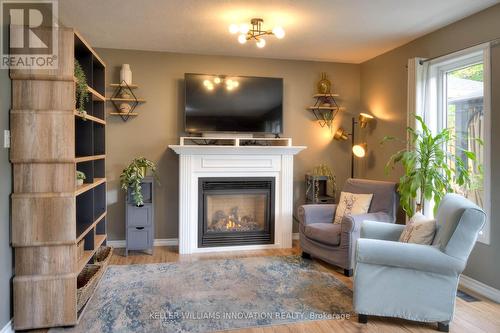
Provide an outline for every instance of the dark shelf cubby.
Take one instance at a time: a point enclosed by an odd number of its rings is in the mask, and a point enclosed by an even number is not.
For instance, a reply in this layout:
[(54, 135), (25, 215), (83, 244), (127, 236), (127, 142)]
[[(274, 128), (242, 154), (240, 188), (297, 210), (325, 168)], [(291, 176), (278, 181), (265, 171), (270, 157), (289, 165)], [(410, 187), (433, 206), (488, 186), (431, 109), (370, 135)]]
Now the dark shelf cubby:
[(92, 57), (93, 74), (93, 78), (91, 86), (99, 93), (102, 95), (106, 94), (105, 93), (105, 79), (104, 81), (105, 73), (105, 68), (95, 56)]
[(104, 125), (97, 123), (93, 123), (93, 154), (96, 155), (100, 155), (105, 154), (105, 129)]
[(95, 100), (91, 103), (93, 103), (93, 111), (92, 115), (97, 118), (104, 120), (105, 117), (104, 112), (105, 114), (104, 102), (99, 100)]
[(86, 161), (84, 162), (77, 163), (77, 167), (76, 165), (77, 170), (82, 172), (85, 174), (86, 178), (83, 183), (92, 183), (94, 180), (94, 172), (95, 174), (94, 166), (92, 161)]
[(100, 160), (95, 160), (93, 163), (93, 169), (94, 177), (97, 178), (105, 178), (105, 160), (103, 159), (98, 159)]
[(106, 185), (107, 184), (103, 183), (94, 188), (93, 192), (93, 197), (94, 203), (93, 207), (94, 211), (94, 220), (96, 219), (103, 214), (106, 210)]
[(102, 235), (107, 233), (106, 226), (106, 218), (103, 218), (96, 226), (96, 234), (98, 235)]
[(76, 197), (76, 232), (78, 237), (87, 230), (89, 226), (93, 224), (94, 220), (93, 209), (94, 204), (93, 195), (93, 191), (89, 190)]
[(93, 121), (84, 120), (78, 117), (75, 117), (75, 136), (76, 140), (75, 145), (75, 156), (78, 157), (89, 156), (93, 155)]

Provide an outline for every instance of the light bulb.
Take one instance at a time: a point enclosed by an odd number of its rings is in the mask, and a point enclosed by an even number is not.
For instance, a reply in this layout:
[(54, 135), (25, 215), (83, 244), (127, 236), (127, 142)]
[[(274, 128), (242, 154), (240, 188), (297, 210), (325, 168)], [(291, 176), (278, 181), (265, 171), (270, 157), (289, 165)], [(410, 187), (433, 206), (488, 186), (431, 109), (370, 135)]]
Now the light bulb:
[(283, 28), (278, 26), (278, 27), (273, 28), (272, 33), (273, 31), (273, 33), (278, 39), (282, 39), (285, 35), (285, 32)]
[(234, 82), (230, 79), (226, 80), (226, 85), (230, 85)]
[(209, 80), (204, 80), (203, 83), (204, 86), (207, 87), (212, 84), (211, 83)]
[(214, 83), (219, 84), (221, 83), (221, 79), (219, 77), (215, 77), (214, 82)]
[(249, 28), (248, 24), (241, 24), (239, 27), (239, 29), (240, 33), (244, 34), (248, 33), (249, 29)]
[(213, 84), (209, 84), (211, 85), (207, 85), (206, 88), (209, 90), (213, 90), (214, 88)]
[(367, 145), (366, 143), (362, 143), (360, 144), (354, 145), (352, 148), (353, 154), (357, 157), (362, 158), (366, 155)]
[(245, 44), (247, 41), (246, 36), (242, 34), (238, 36), (238, 42), (241, 44)]
[(228, 85), (227, 84), (226, 89), (230, 91), (231, 90), (233, 89), (233, 85)]
[(229, 32), (232, 34), (236, 34), (239, 30), (239, 28), (237, 24), (231, 24), (229, 27)]
[(258, 48), (263, 48), (266, 44), (266, 43), (265, 39), (261, 38), (260, 38), (258, 42), (256, 44)]
[(232, 85), (235, 87), (238, 87), (239, 86), (239, 82), (237, 81), (232, 81)]

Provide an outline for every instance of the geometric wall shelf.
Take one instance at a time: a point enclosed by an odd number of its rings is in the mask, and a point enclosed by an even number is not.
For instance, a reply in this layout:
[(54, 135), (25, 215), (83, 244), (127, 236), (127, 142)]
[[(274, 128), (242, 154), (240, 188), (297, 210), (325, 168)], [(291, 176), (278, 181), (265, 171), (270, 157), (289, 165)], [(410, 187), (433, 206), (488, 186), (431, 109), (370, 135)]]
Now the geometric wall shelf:
[(127, 121), (131, 116), (138, 116), (138, 113), (133, 112), (139, 103), (147, 102), (143, 99), (138, 99), (132, 90), (139, 87), (136, 85), (130, 85), (123, 81), (118, 84), (110, 84), (110, 86), (116, 88), (111, 98), (109, 98), (115, 108), (116, 112), (109, 113), (114, 116), (120, 116), (123, 121)]
[(306, 108), (313, 113), (321, 127), (328, 126), (332, 130), (332, 124), (334, 119), (337, 114), (341, 109), (335, 99), (340, 96), (337, 94), (316, 94), (312, 97), (316, 99), (315, 105)]

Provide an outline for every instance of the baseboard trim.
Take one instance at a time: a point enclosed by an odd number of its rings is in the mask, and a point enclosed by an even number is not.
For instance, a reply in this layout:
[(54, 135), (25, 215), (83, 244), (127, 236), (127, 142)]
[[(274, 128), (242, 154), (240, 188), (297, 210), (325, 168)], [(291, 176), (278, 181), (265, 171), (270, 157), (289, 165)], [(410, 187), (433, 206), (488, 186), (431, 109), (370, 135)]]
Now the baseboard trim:
[(461, 275), (460, 280), (460, 286), (470, 290), (495, 302), (500, 303), (500, 290), (494, 288), (481, 282), (469, 277), (465, 275)]
[(12, 325), (12, 320), (10, 320), (0, 331), (0, 333), (13, 333), (15, 332)]
[[(155, 239), (153, 243), (153, 246), (178, 246), (178, 239), (176, 238), (172, 238), (170, 239)], [(125, 248), (126, 244), (126, 240), (110, 240), (106, 242), (108, 243), (107, 244), (115, 248)]]
[[(170, 238), (168, 239), (155, 239), (154, 242), (153, 246), (178, 246), (178, 239), (176, 238)], [(108, 240), (107, 244), (115, 248), (125, 248), (126, 242), (125, 240)], [(293, 233), (292, 235), (292, 239), (294, 240), (298, 240), (299, 238), (299, 233)]]

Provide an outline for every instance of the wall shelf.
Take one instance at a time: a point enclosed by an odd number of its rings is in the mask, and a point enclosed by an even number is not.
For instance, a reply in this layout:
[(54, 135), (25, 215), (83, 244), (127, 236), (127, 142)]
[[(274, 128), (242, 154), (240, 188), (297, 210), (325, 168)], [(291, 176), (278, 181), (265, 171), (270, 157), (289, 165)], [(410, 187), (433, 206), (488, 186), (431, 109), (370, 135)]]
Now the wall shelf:
[[(140, 99), (134, 94), (133, 90), (138, 88), (138, 85), (129, 84), (124, 81), (120, 82), (121, 83), (110, 84), (110, 86), (116, 88), (111, 98), (107, 99), (112, 103), (116, 111), (109, 114), (115, 116), (120, 116), (125, 123), (130, 117), (138, 116), (138, 113), (134, 112), (135, 108), (141, 103), (145, 103), (147, 101), (144, 99)], [(128, 108), (127, 112), (122, 112), (122, 107), (123, 103), (127, 103), (129, 107)]]
[(78, 196), (92, 189), (97, 186), (106, 182), (106, 178), (94, 178), (94, 182), (90, 183), (85, 183), (82, 185), (77, 187), (76, 192), (75, 190), (75, 195)]
[(338, 112), (344, 110), (344, 109), (339, 106), (336, 100), (339, 96), (338, 94), (329, 93), (327, 94), (314, 94), (313, 96), (316, 100), (314, 105), (306, 108), (308, 110), (312, 112), (321, 127), (327, 126), (331, 132), (333, 122)]
[(105, 159), (106, 155), (93, 155), (91, 156), (78, 157), (75, 159), (75, 163), (79, 163), (91, 161), (103, 159)]
[(82, 119), (82, 120), (86, 120), (98, 123), (105, 125), (106, 123), (106, 121), (102, 119), (87, 114), (86, 116), (81, 115), (78, 111), (75, 110), (74, 113), (75, 116)]

